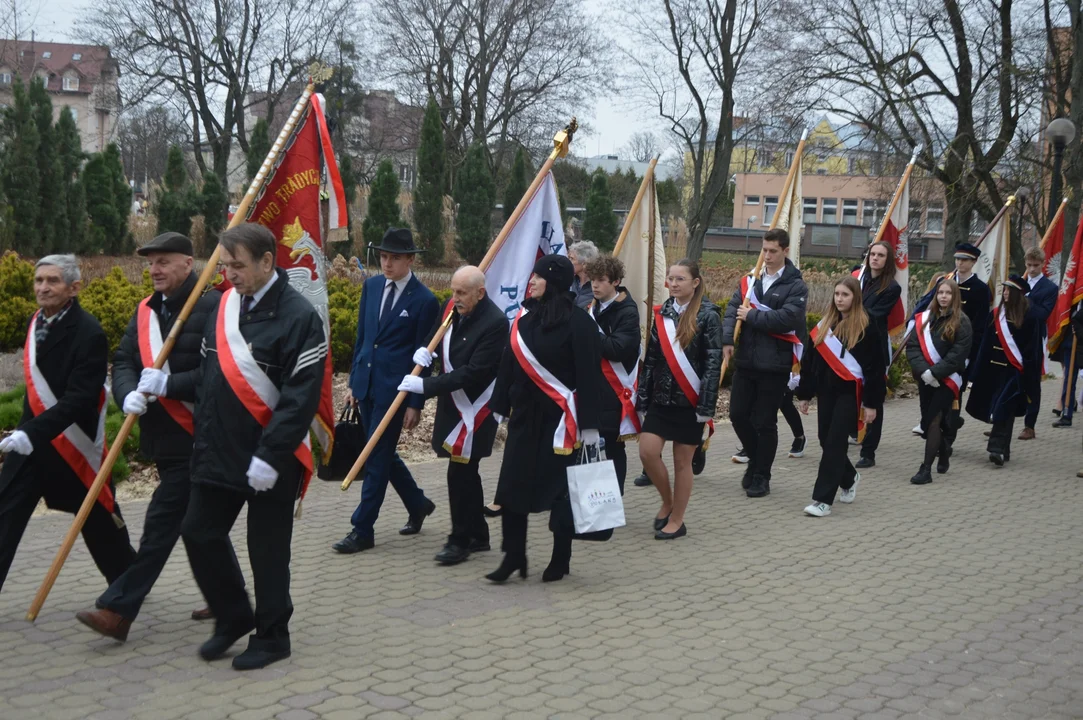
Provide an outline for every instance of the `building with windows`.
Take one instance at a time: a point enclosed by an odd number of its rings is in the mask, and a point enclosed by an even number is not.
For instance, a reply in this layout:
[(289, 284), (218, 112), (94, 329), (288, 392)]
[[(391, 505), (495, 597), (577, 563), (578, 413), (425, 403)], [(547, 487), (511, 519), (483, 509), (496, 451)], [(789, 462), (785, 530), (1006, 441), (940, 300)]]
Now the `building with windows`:
[(10, 105), (13, 99), (12, 84), (17, 76), (28, 84), (31, 78), (42, 78), (52, 100), (55, 120), (64, 106), (70, 107), (81, 136), (83, 150), (88, 153), (101, 152), (112, 139), (119, 109), (119, 65), (111, 56), (109, 47), (59, 43), (0, 39), (0, 107)]

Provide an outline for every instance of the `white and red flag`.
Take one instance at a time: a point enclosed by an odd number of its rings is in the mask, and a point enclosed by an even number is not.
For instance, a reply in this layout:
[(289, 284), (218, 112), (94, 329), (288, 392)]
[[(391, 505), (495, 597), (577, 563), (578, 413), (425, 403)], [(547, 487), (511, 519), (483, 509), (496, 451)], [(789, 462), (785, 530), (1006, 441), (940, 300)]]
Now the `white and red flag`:
[(1064, 270), (1059, 293), (1054, 309), (1048, 320), (1048, 348), (1050, 357), (1055, 354), (1063, 341), (1071, 336), (1070, 324), (1072, 308), (1083, 299), (1083, 280), (1078, 273), (1079, 261), (1083, 253), (1083, 217), (1081, 217), (1075, 236), (1067, 265)]

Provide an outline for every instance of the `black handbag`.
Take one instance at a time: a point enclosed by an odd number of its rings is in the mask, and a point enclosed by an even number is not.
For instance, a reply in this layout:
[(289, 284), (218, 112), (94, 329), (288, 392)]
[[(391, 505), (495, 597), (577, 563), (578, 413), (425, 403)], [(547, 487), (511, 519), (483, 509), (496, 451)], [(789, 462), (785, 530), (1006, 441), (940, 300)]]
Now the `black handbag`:
[(334, 444), (329, 464), (321, 460), (317, 470), (317, 476), (322, 480), (340, 482), (345, 479), (354, 462), (361, 453), (368, 438), (361, 422), (361, 416), (358, 408), (347, 405), (344, 409), (334, 430)]

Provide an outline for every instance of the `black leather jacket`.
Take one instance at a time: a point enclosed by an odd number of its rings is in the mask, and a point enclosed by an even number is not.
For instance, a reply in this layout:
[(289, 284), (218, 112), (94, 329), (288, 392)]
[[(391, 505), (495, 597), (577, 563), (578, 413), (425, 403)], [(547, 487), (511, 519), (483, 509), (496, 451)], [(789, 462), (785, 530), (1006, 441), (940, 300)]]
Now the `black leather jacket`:
[[(691, 343), (683, 351), (701, 380), (699, 399), (695, 409), (698, 416), (714, 417), (719, 386), (722, 360), (722, 326), (719, 307), (704, 298), (697, 315), (697, 332)], [(638, 384), (637, 410), (646, 412), (651, 404), (666, 406), (688, 407), (692, 404), (676, 381), (663, 354), (659, 341), (657, 325), (652, 323), (651, 336), (645, 358), (641, 366)], [(671, 297), (662, 305), (661, 314), (677, 322), (679, 318)]]

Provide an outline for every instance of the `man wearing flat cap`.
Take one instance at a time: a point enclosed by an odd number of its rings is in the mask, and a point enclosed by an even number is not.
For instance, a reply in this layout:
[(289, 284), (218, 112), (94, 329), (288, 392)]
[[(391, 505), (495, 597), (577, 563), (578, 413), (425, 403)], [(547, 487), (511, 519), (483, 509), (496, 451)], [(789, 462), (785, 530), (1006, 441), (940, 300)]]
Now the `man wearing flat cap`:
[[(79, 621), (101, 634), (124, 642), (142, 604), (163, 569), (179, 537), (190, 494), (190, 466), (194, 427), (192, 409), (201, 358), (200, 351), (205, 324), (217, 309), (221, 294), (212, 288), (198, 300), (182, 329), (165, 366), (160, 371), (153, 368), (154, 361), (199, 279), (193, 268), (193, 246), (190, 238), (175, 232), (166, 232), (136, 251), (147, 259), (154, 292), (140, 303), (113, 358), (112, 393), (125, 412), (140, 415), (140, 453), (154, 460), (160, 480), (148, 506), (139, 550), (132, 565), (96, 600), (96, 609), (76, 614)], [(209, 617), (207, 610), (196, 610), (193, 619)]]
[[(396, 398), (403, 376), (413, 370), (415, 350), (424, 345), (438, 319), (439, 304), (432, 292), (412, 274), (411, 267), (416, 255), (422, 251), (416, 247), (410, 229), (388, 228), (380, 244), (368, 247), (379, 252), (382, 274), (369, 279), (364, 284), (358, 315), (357, 332), (347, 400), (359, 405), (363, 425), (368, 433), (374, 431)], [(398, 532), (403, 535), (416, 535), (435, 506), (423, 493), (395, 450), (401, 431), (413, 429), (418, 424), (425, 397), (411, 393), (385, 430), (365, 464), (360, 502), (351, 519), (353, 529), (332, 547), (337, 553), (350, 554), (374, 548), (374, 526), (389, 482), (401, 498), (408, 512), (408, 521)], [(423, 376), (431, 373), (426, 367)]]

